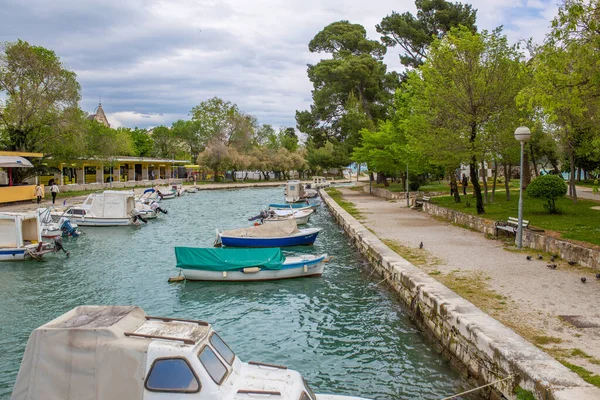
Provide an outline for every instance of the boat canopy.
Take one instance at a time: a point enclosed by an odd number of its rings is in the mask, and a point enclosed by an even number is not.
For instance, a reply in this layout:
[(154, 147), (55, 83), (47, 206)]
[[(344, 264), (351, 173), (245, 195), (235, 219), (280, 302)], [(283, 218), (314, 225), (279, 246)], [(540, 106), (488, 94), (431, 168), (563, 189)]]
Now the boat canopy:
[(143, 386), (135, 382), (141, 382), (145, 374), (146, 354), (151, 340), (140, 338), (127, 338), (122, 332), (133, 332), (145, 322), (145, 313), (140, 308), (115, 306), (108, 307), (88, 306), (80, 306), (33, 331), (27, 344), (11, 398), (15, 400), (38, 399), (77, 399), (82, 400), (143, 399)]
[(245, 237), (268, 238), (285, 237), (290, 236), (299, 232), (297, 226), (295, 219), (289, 219), (291, 220), (275, 224), (265, 224), (230, 230), (221, 232), (221, 236), (230, 237)]
[(253, 248), (243, 249), (221, 248), (205, 248), (175, 247), (175, 251), (178, 268), (217, 271), (229, 271), (249, 267), (259, 267), (271, 270), (278, 270), (282, 268), (285, 258), (279, 248)]

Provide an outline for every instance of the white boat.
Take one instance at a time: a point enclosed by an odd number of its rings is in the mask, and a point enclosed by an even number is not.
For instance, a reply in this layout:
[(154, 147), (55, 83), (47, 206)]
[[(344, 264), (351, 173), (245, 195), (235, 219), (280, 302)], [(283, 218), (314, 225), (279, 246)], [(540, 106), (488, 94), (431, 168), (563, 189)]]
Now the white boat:
[(330, 182), (328, 182), (326, 178), (321, 176), (313, 176), (312, 178), (312, 182), (311, 187), (317, 189), (330, 187)]
[(9, 212), (0, 212), (0, 261), (24, 260), (29, 258), (38, 259), (48, 252), (54, 252), (63, 248), (59, 245), (57, 247), (56, 243), (46, 243), (42, 241), (40, 220), (36, 212), (25, 213)]
[(322, 275), (325, 264), (326, 254), (318, 255), (306, 255), (284, 257), (279, 248), (268, 248), (264, 249), (250, 248), (243, 249), (235, 248), (203, 248), (175, 247), (177, 265), (185, 279), (192, 280), (229, 282), (240, 281), (261, 281), (316, 276)]
[(269, 211), (267, 217), (263, 219), (263, 223), (272, 223), (279, 222), (283, 221), (287, 219), (294, 218), (297, 225), (303, 225), (308, 223), (311, 215), (315, 212), (311, 207), (306, 209), (292, 210), (275, 210)]
[(141, 202), (136, 202), (135, 204), (135, 208), (139, 214), (141, 216), (146, 219), (153, 219), (157, 217), (158, 213), (153, 209), (152, 208), (150, 204), (145, 204)]
[(139, 202), (145, 204), (149, 204), (153, 202), (157, 202), (161, 200), (161, 199), (158, 193), (154, 188), (149, 188), (151, 189), (147, 189), (140, 195), (135, 197), (136, 202)]
[(69, 207), (62, 215), (80, 226), (118, 226), (139, 225), (139, 221), (147, 222), (145, 220), (135, 208), (135, 203), (133, 191), (110, 191), (108, 190), (101, 193), (93, 193), (88, 196), (82, 205)]
[(200, 190), (197, 187), (193, 186), (192, 187), (188, 187), (184, 190), (188, 193), (196, 193)]
[[(48, 399), (110, 400), (183, 400), (187, 399), (212, 400), (270, 399), (279, 400), (360, 400), (358, 397), (314, 394), (300, 373), (282, 366), (257, 362), (243, 362), (213, 329), (209, 323), (203, 321), (149, 316), (138, 306), (80, 306), (34, 330), (28, 340), (12, 394), (11, 400)], [(252, 335), (253, 330), (246, 332), (247, 340), (257, 340)]]
[(177, 194), (171, 187), (157, 187), (155, 189), (159, 198), (162, 200), (171, 199), (175, 198)]
[(59, 213), (54, 208), (51, 207), (47, 208), (38, 208), (37, 213), (40, 221), (41, 231), (41, 236), (44, 238), (53, 238), (57, 236), (71, 236), (76, 237), (82, 234), (82, 233), (77, 224), (71, 223), (69, 219), (63, 216), (59, 216)]
[(285, 192), (285, 202), (288, 203), (305, 202), (307, 198), (306, 194), (303, 186), (299, 180), (291, 180), (286, 183)]

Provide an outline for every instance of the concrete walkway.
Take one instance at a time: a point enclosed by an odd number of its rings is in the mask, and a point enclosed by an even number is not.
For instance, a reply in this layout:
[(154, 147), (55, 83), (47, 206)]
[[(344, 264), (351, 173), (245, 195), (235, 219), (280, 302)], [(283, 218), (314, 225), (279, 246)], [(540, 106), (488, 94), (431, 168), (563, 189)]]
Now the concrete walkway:
[(585, 199), (599, 201), (600, 203), (600, 191), (598, 194), (594, 194), (592, 188), (584, 187), (580, 186), (576, 186), (576, 191), (578, 198), (582, 198)]
[[(462, 228), (440, 221), (425, 213), (407, 208), (405, 201), (391, 202), (354, 190), (339, 188), (345, 199), (355, 204), (362, 216), (361, 222), (381, 239), (400, 246), (397, 251), (423, 269), (436, 279), (456, 290), (459, 294), (552, 355), (600, 374), (600, 350), (600, 280), (596, 279), (593, 271), (572, 267), (563, 261), (558, 261), (558, 268), (554, 270), (547, 268), (548, 256), (544, 260), (538, 261), (533, 253), (508, 251), (501, 241), (486, 239), (481, 233)], [(526, 254), (533, 254), (533, 261), (526, 260)], [(581, 276), (586, 276), (587, 282), (581, 283)], [(559, 317), (566, 315), (570, 323)], [(422, 241), (423, 249), (418, 248)]]

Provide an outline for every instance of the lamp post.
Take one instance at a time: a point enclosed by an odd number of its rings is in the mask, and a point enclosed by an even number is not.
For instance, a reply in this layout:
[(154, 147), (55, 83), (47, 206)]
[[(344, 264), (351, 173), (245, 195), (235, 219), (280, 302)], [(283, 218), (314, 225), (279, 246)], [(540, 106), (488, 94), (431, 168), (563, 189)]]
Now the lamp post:
[(524, 144), (530, 140), (531, 136), (531, 133), (528, 127), (521, 126), (516, 129), (514, 135), (516, 140), (520, 142), (521, 151), (520, 152), (520, 191), (518, 207), (518, 220), (517, 241), (517, 245), (518, 249), (522, 249), (523, 220), (523, 173), (524, 165), (523, 167), (524, 151)]
[(407, 207), (410, 208), (409, 191), (409, 183), (408, 172), (409, 174), (408, 166), (408, 162), (406, 165), (406, 191)]

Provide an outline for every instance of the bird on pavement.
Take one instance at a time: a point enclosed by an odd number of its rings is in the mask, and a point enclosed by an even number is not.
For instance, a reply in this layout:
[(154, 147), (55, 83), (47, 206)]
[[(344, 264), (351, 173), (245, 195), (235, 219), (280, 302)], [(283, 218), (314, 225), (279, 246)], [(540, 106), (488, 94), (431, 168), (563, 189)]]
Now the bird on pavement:
[(557, 255), (553, 255), (550, 257), (550, 261), (553, 261), (557, 259), (558, 257)]
[(598, 273), (597, 275), (596, 273), (596, 278), (599, 279), (600, 279), (600, 273)]
[(423, 242), (420, 242), (419, 248), (422, 249), (423, 249), (423, 245), (424, 247)]
[(530, 255), (529, 255), (525, 257), (527, 258), (526, 259), (530, 261), (532, 260), (532, 256)]
[(568, 261), (568, 264), (572, 266), (576, 265), (576, 261)]
[(581, 280), (582, 283), (585, 283), (587, 279), (585, 278), (587, 277), (582, 277)]
[(540, 254), (537, 255), (538, 260), (542, 260), (543, 258), (544, 257)]
[(558, 268), (557, 267), (557, 265), (555, 264), (549, 264), (548, 263), (547, 268), (554, 269)]

